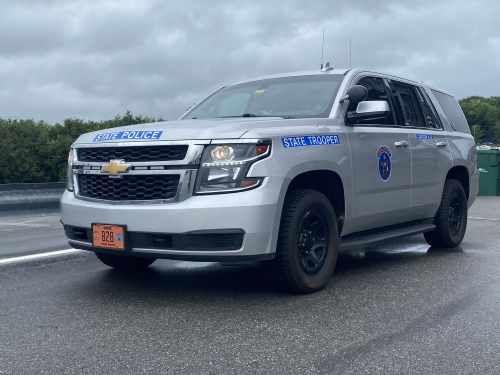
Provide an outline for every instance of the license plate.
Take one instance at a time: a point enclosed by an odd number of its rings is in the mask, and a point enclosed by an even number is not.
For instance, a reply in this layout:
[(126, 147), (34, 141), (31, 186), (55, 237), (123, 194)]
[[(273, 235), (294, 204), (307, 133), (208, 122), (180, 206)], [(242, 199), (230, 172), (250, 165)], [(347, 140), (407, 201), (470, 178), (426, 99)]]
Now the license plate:
[(121, 250), (125, 250), (124, 228), (121, 226), (114, 225), (92, 224), (93, 240), (93, 246)]

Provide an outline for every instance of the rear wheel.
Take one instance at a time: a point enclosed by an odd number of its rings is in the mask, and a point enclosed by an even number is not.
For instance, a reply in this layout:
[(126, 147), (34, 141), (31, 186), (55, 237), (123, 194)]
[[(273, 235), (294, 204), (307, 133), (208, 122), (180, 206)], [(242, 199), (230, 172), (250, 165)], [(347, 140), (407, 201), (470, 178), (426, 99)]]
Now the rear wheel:
[(444, 248), (450, 248), (458, 246), (462, 241), (465, 234), (467, 223), (467, 200), (465, 192), (461, 183), (456, 180), (448, 179), (445, 182), (441, 203), (437, 213), (434, 219), (434, 223), (436, 227), (434, 231), (425, 233), (424, 236), (429, 245)]
[(101, 253), (95, 253), (100, 261), (106, 265), (113, 268), (127, 270), (133, 270), (138, 269), (145, 268), (152, 264), (156, 259), (152, 258), (144, 258), (127, 256), (123, 256)]
[(297, 189), (288, 193), (284, 204), (278, 237), (275, 259), (263, 262), (269, 283), (277, 289), (299, 293), (310, 293), (319, 290), (325, 286), (331, 277), (337, 260), (339, 238), (335, 212), (328, 199), (322, 194), (314, 190)]

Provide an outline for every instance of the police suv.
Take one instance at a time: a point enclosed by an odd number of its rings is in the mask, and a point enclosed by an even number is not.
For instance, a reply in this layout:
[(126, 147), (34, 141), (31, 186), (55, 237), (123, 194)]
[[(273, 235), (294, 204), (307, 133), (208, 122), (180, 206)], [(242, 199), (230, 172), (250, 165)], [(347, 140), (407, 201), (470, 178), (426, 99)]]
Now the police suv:
[(327, 283), (333, 272), (339, 251), (349, 251), (390, 239), (423, 233), (429, 246), (454, 247), (460, 244), (466, 231), (468, 209), (475, 200), (478, 190), (477, 153), (467, 122), (455, 98), (446, 91), (396, 76), (358, 69), (333, 69), (327, 65), (320, 70), (269, 76), (224, 86), (193, 107), (177, 121), (143, 124), (84, 134), (70, 148), (67, 188), (61, 200), (62, 221), (69, 244), (75, 248), (93, 251), (108, 266), (131, 270), (149, 266), (157, 258), (228, 263), (261, 262), (272, 285), (283, 290), (305, 293), (317, 291)]

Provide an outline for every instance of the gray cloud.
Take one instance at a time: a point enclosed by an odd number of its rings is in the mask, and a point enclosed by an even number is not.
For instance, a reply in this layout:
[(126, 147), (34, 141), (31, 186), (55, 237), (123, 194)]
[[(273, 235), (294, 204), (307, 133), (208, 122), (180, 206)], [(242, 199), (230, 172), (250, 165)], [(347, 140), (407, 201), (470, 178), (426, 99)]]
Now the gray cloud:
[(500, 30), (497, 19), (500, 12), (500, 3), (496, 0), (477, 0), (473, 2), (454, 0), (408, 2), (396, 1), (297, 1), (166, 1), (144, 0), (130, 1), (83, 0), (72, 2), (64, 0), (37, 1), (20, 0), (0, 3), (0, 117), (43, 119), (52, 123), (71, 117), (90, 119), (106, 119), (130, 109), (133, 113), (175, 119), (189, 106), (223, 84), (257, 76), (300, 70), (319, 69), (322, 30), (326, 26), (325, 57), (334, 67), (349, 67), (349, 40), (353, 39), (353, 66), (385, 71), (436, 85), (454, 93), (460, 98), (472, 95), (500, 95)]

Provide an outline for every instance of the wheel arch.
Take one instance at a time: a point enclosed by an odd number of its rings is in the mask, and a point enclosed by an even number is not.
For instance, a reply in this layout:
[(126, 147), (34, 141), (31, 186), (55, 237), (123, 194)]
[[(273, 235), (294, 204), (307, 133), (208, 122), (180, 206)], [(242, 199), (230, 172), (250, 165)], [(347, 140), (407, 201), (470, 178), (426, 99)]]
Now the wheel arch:
[(339, 235), (341, 232), (345, 216), (345, 212), (346, 208), (345, 201), (344, 184), (339, 174), (331, 170), (320, 169), (320, 170), (305, 171), (295, 176), (290, 182), (285, 193), (295, 189), (310, 189), (318, 191), (326, 196), (332, 205), (336, 213), (339, 225)]
[(462, 185), (464, 189), (466, 194), (467, 200), (469, 200), (470, 186), (468, 169), (464, 166), (453, 166), (448, 172), (446, 176), (446, 179), (453, 179), (459, 181)]

